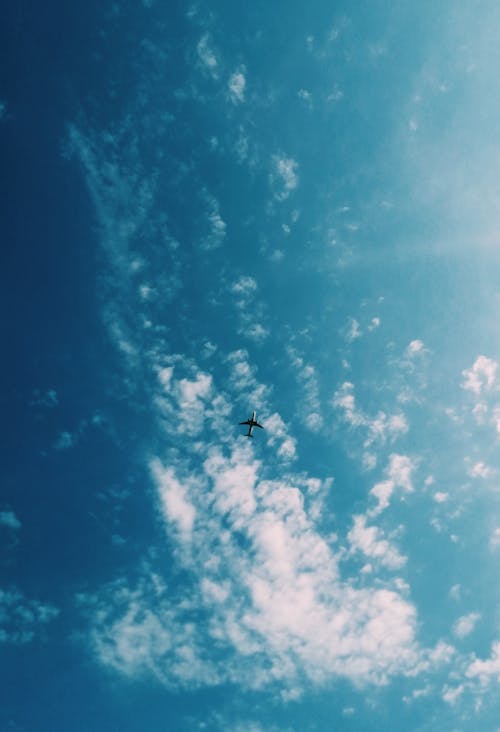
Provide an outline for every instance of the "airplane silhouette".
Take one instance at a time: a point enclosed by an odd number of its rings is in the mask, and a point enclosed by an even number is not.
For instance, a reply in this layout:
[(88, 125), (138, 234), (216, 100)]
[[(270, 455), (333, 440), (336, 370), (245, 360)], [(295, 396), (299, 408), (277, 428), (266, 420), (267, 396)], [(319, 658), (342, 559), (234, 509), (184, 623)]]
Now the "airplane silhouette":
[(248, 425), (248, 431), (245, 436), (248, 437), (253, 437), (252, 432), (253, 428), (256, 427), (263, 429), (263, 426), (256, 421), (256, 412), (253, 410), (251, 418), (238, 424), (243, 425)]

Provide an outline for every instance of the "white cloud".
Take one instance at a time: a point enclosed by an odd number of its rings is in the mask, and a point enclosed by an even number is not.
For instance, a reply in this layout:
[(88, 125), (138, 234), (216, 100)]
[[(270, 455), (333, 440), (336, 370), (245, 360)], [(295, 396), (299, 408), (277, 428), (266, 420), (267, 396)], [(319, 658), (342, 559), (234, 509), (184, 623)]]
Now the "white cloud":
[(466, 615), (460, 617), (456, 622), (453, 627), (453, 632), (455, 636), (461, 639), (465, 638), (472, 633), (480, 617), (478, 613), (473, 612)]
[(212, 377), (208, 374), (201, 372), (199, 372), (194, 380), (190, 380), (185, 378), (179, 380), (178, 385), (180, 396), (179, 401), (181, 408), (188, 409), (195, 403), (201, 399), (205, 399), (210, 395), (212, 388)]
[(228, 84), (229, 92), (231, 100), (235, 103), (240, 103), (244, 102), (245, 98), (246, 79), (243, 71), (239, 71), (232, 74), (229, 80)]
[(204, 68), (209, 72), (212, 77), (217, 78), (218, 74), (217, 70), (218, 66), (218, 60), (212, 47), (210, 35), (207, 33), (200, 39), (197, 45), (197, 50), (198, 56)]
[(425, 352), (425, 348), (423, 342), (417, 339), (411, 341), (408, 346), (406, 350), (406, 355), (409, 357), (413, 357), (417, 355), (417, 354), (421, 354)]
[(378, 502), (377, 508), (373, 513), (375, 514), (380, 512), (389, 506), (391, 497), (395, 488), (395, 484), (393, 480), (388, 480), (377, 483), (370, 491), (370, 494), (376, 498)]
[(488, 466), (484, 462), (480, 461), (472, 466), (468, 471), (469, 476), (475, 478), (487, 479), (493, 476), (495, 473), (494, 469)]
[(433, 498), (436, 503), (443, 503), (447, 501), (449, 497), (449, 494), (445, 492), (438, 491), (434, 494)]
[(493, 389), (496, 384), (496, 378), (498, 367), (497, 362), (482, 355), (478, 356), (471, 369), (466, 369), (461, 372), (464, 378), (462, 384), (462, 388), (471, 391), (478, 396), (485, 391)]
[(279, 413), (276, 412), (266, 418), (266, 424), (265, 424), (268, 440), (270, 446), (278, 445), (278, 455), (285, 460), (293, 460), (296, 456), (296, 440), (289, 436), (285, 423)]
[(213, 343), (210, 341), (206, 341), (203, 346), (203, 349), (202, 354), (203, 358), (209, 358), (213, 356), (216, 352), (217, 350), (217, 345)]
[(169, 392), (170, 390), (174, 370), (172, 366), (161, 368), (158, 371), (158, 379), (165, 391)]
[(316, 412), (310, 412), (305, 418), (305, 425), (310, 431), (315, 433), (320, 432), (324, 425), (324, 421), (322, 416)]
[(260, 323), (255, 323), (255, 322), (243, 327), (241, 331), (246, 337), (253, 341), (257, 343), (262, 343), (269, 335), (269, 330), (264, 326)]
[(257, 282), (253, 277), (249, 276), (240, 276), (231, 286), (231, 292), (238, 295), (243, 296), (247, 296), (252, 295), (256, 292), (257, 288)]
[(346, 340), (350, 343), (357, 339), (361, 337), (361, 333), (358, 320), (350, 317), (348, 327), (346, 333)]
[[(177, 597), (144, 575), (135, 591), (124, 582), (88, 601), (94, 649), (100, 661), (130, 676), (152, 674), (170, 687), (230, 682), (253, 688), (279, 686), (299, 694), (305, 677), (319, 685), (340, 675), (356, 682), (385, 683), (390, 675), (409, 672), (425, 661), (415, 642), (416, 610), (396, 589), (356, 589), (354, 582), (343, 583), (339, 577), (338, 560), (306, 511), (304, 493), (294, 485), (293, 475), (286, 482), (260, 479), (261, 465), (252, 455), (251, 446), (245, 443), (226, 455), (220, 447), (210, 449), (201, 474), (179, 474), (180, 466), (159, 467), (153, 474), (160, 497), (174, 485), (176, 500), (161, 510), (179, 562), (193, 580), (184, 597)], [(360, 542), (375, 558), (393, 568), (405, 561), (378, 535), (369, 542)], [(210, 652), (217, 643), (217, 657)], [(194, 513), (184, 507), (189, 501)]]
[(409, 704), (415, 700), (429, 696), (432, 692), (432, 686), (428, 685), (422, 688), (418, 688), (413, 690), (410, 695), (403, 696), (403, 700), (405, 704)]
[(402, 488), (406, 492), (413, 492), (412, 474), (415, 468), (415, 462), (409, 457), (404, 455), (392, 454), (390, 458), (389, 466), (387, 471), (390, 479), (394, 481), (395, 485)]
[(139, 294), (141, 298), (145, 301), (149, 301), (154, 297), (156, 293), (154, 289), (147, 284), (143, 284), (139, 286)]
[(178, 481), (172, 468), (166, 468), (161, 464), (159, 460), (154, 460), (151, 465), (151, 469), (156, 483), (164, 515), (166, 521), (171, 523), (177, 526), (184, 536), (189, 538), (192, 532), (196, 514), (195, 508), (188, 498), (188, 489)]
[(415, 468), (415, 463), (410, 457), (403, 455), (392, 453), (389, 458), (389, 463), (385, 471), (387, 476), (387, 480), (378, 483), (371, 489), (370, 494), (374, 496), (377, 500), (377, 506), (369, 512), (371, 516), (376, 515), (388, 507), (393, 493), (396, 488), (401, 488), (404, 492), (408, 493), (413, 491), (412, 474)]
[[(165, 589), (152, 578), (143, 579), (136, 590), (130, 590), (126, 582), (118, 582), (113, 585), (114, 595), (112, 603), (92, 596), (78, 598), (81, 606), (85, 607), (94, 624), (90, 637), (95, 653), (102, 663), (129, 677), (152, 676), (168, 687), (182, 685), (215, 684), (219, 679), (211, 663), (201, 658), (197, 647), (196, 625), (181, 620), (165, 598)], [(166, 657), (170, 663), (165, 663)]]
[(354, 524), (348, 535), (348, 539), (351, 546), (352, 551), (361, 551), (368, 559), (377, 560), (382, 565), (393, 570), (401, 568), (406, 563), (407, 558), (400, 554), (395, 547), (383, 537), (383, 532), (377, 526), (366, 526), (366, 516), (358, 515), (354, 517)]
[(332, 405), (342, 412), (342, 419), (354, 428), (363, 428), (367, 434), (363, 444), (363, 448), (368, 448), (374, 444), (385, 444), (388, 440), (392, 443), (401, 435), (407, 433), (409, 428), (404, 414), (399, 412), (389, 416), (381, 411), (374, 417), (370, 417), (357, 407), (354, 394), (354, 385), (350, 382), (344, 382), (334, 394)]
[(19, 530), (21, 527), (21, 523), (13, 511), (0, 511), (0, 526), (4, 526), (9, 528), (13, 530)]
[(228, 515), (232, 525), (238, 530), (249, 517), (253, 515), (256, 509), (255, 486), (257, 479), (258, 462), (248, 460), (246, 452), (242, 449), (234, 450), (230, 460), (224, 458), (219, 450), (213, 449), (204, 464), (204, 470), (213, 482), (214, 499), (217, 510), (221, 515)]
[(248, 352), (244, 349), (239, 349), (232, 352), (228, 355), (226, 360), (230, 370), (229, 383), (239, 397), (241, 401), (245, 401), (247, 405), (251, 405), (251, 409), (261, 410), (265, 407), (270, 394), (270, 389), (265, 385), (257, 380), (254, 367), (250, 364)]
[(461, 684), (455, 687), (445, 686), (442, 693), (442, 697), (445, 702), (453, 706), (458, 700), (463, 693), (465, 688), (463, 684)]
[(226, 224), (221, 217), (219, 203), (215, 197), (208, 195), (206, 197), (208, 227), (209, 229), (208, 234), (203, 237), (200, 243), (201, 248), (206, 251), (211, 251), (220, 247), (226, 236)]
[[(426, 363), (429, 351), (420, 339), (413, 339), (406, 347), (401, 358), (395, 361), (400, 370), (403, 369), (410, 374), (417, 374), (417, 385), (423, 389), (426, 385), (424, 372), (421, 369)], [(399, 398), (402, 401), (408, 401), (415, 398), (412, 388), (407, 383), (403, 388)]]
[(466, 670), (466, 676), (469, 678), (478, 678), (482, 684), (488, 684), (492, 679), (496, 679), (496, 681), (500, 681), (500, 642), (496, 641), (492, 646), (491, 658), (484, 660), (476, 659), (472, 662), (471, 662)]
[(354, 385), (350, 382), (344, 382), (338, 390), (334, 393), (333, 402), (334, 407), (342, 410), (344, 418), (347, 422), (353, 426), (358, 426), (364, 424), (366, 420), (363, 414), (356, 408), (354, 392)]
[(161, 388), (155, 400), (163, 429), (171, 435), (185, 435), (192, 437), (200, 435), (204, 430), (206, 420), (213, 417), (213, 404), (215, 397), (211, 375), (200, 370), (190, 369), (191, 373), (189, 377), (175, 378), (175, 371), (173, 367), (169, 366), (157, 369), (157, 375)]
[(388, 437), (392, 441), (398, 436), (407, 433), (409, 428), (404, 414), (400, 413), (388, 416), (381, 411), (376, 417), (370, 420), (366, 418), (366, 424), (368, 428), (368, 436), (364, 443), (364, 447), (369, 447), (375, 442), (381, 442), (383, 445)]
[(278, 200), (285, 200), (295, 188), (297, 188), (299, 182), (298, 173), (297, 175), (298, 164), (294, 159), (276, 155), (273, 158), (273, 162), (274, 172), (273, 179), (278, 179), (281, 189), (277, 194)]
[(326, 96), (327, 102), (337, 102), (343, 99), (344, 95), (344, 93), (342, 89), (337, 85), (335, 85), (333, 91), (332, 91)]

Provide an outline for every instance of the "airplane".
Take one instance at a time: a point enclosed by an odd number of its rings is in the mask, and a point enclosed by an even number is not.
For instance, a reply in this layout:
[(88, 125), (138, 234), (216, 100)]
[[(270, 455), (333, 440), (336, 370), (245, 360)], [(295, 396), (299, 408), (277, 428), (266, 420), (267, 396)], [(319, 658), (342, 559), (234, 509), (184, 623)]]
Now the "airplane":
[(252, 433), (253, 427), (258, 427), (264, 430), (263, 426), (256, 421), (256, 414), (253, 410), (251, 418), (238, 424), (243, 425), (248, 425), (248, 431), (245, 436), (248, 437), (253, 437)]

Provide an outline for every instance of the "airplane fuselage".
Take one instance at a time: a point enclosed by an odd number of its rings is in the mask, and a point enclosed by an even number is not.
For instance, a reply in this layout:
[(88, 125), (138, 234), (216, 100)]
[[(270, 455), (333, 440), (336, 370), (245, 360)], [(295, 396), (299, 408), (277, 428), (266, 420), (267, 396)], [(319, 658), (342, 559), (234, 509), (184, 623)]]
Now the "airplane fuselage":
[(253, 437), (252, 431), (254, 427), (258, 427), (263, 429), (262, 425), (259, 424), (256, 419), (256, 413), (257, 412), (253, 411), (251, 417), (247, 420), (243, 422), (240, 422), (240, 424), (248, 426), (248, 431), (245, 436), (248, 437)]

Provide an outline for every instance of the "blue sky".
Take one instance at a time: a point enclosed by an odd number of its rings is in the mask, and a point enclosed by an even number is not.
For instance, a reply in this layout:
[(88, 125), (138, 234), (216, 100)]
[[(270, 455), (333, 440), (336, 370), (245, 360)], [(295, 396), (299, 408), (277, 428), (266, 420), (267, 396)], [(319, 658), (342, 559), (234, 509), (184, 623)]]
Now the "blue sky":
[[(493, 2), (391, 3), (180, 3), (142, 0), (34, 9), (22, 2), (9, 9), (0, 33), (6, 61), (0, 72), (0, 117), (4, 340), (0, 603), (1, 727), (7, 730), (104, 730), (277, 732), (343, 730), (498, 731), (500, 519), (499, 216), (499, 11)], [(255, 409), (265, 429), (246, 441), (238, 424)]]

